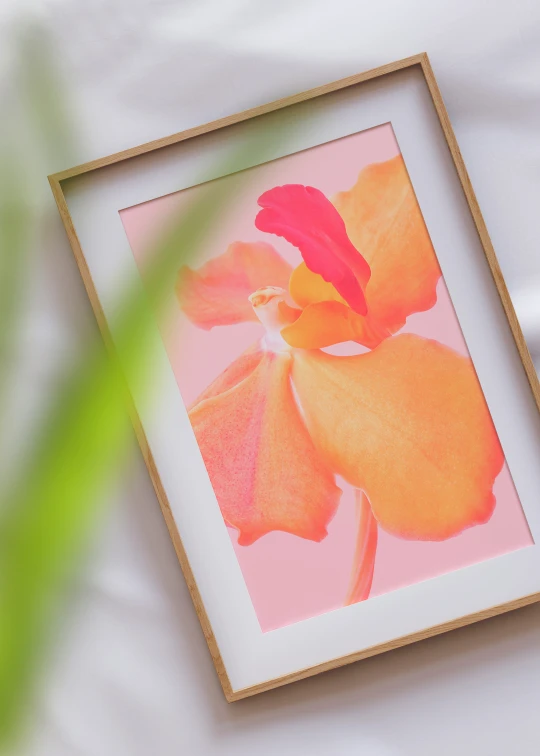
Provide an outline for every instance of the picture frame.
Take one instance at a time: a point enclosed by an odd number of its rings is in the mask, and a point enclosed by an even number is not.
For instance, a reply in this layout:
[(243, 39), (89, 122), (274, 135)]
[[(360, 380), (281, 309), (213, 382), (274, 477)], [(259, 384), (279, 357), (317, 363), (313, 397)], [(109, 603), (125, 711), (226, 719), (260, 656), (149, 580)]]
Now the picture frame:
[[(170, 419), (186, 412), (180, 396), (173, 412), (169, 400), (178, 389), (163, 345), (158, 361), (166, 374), (160, 390), (160, 410), (143, 408), (128, 373), (126, 380), (133, 400), (136, 434), (227, 701), (231, 702), (540, 601), (540, 545), (540, 476), (534, 468), (540, 451), (540, 386), (427, 54), (422, 53), (54, 174), (48, 180), (100, 328), (109, 348), (114, 352), (115, 332), (111, 332), (114, 292), (120, 276), (114, 257), (121, 241), (128, 247), (119, 212), (194, 187), (210, 156), (220, 160), (229, 141), (245, 141), (244, 125), (263, 123), (274, 114), (285, 115), (283, 128), (296, 130), (292, 145), (270, 144), (265, 160), (244, 165), (247, 170), (390, 122), (394, 128), (418, 202), (439, 260), (469, 351), (523, 509), (531, 542), (505, 553), (340, 609), (262, 631), (230, 545), (210, 483), (201, 484), (206, 472), (195, 438), (176, 436)], [(201, 537), (201, 517), (188, 502), (202, 501), (209, 527)], [(180, 441), (188, 459), (175, 466), (171, 451)], [(455, 252), (445, 241), (450, 236), (456, 240)], [(225, 169), (215, 176), (207, 175), (207, 180), (228, 175)]]

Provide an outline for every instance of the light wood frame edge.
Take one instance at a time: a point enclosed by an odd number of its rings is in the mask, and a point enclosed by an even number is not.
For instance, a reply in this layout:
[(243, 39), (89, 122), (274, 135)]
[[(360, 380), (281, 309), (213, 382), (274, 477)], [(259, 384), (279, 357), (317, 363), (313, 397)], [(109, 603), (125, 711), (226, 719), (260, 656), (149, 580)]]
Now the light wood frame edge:
[[(47, 177), (103, 338), (110, 354), (114, 357), (114, 348), (110, 332), (68, 208), (62, 187), (62, 181), (228, 126), (409, 67), (420, 65), (444, 134), (504, 310), (537, 406), (540, 412), (540, 383), (507, 289), (503, 276), (436, 80), (426, 52), (388, 64), (196, 127), (56, 173)], [(232, 702), (324, 672), (486, 619), (540, 601), (540, 592), (523, 597), (344, 656), (239, 690), (233, 690), (177, 528), (150, 449), (134, 404), (129, 407), (136, 434), (165, 520), (199, 620), (211, 654), (226, 700)]]

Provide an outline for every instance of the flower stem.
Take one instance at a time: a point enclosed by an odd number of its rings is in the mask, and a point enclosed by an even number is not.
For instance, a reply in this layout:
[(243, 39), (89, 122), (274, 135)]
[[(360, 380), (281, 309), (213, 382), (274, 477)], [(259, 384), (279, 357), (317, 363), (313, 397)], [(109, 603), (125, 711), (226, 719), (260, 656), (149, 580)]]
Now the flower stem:
[(357, 541), (349, 586), (345, 602), (346, 606), (365, 600), (369, 597), (372, 584), (378, 537), (378, 527), (368, 499), (362, 491), (356, 489), (355, 493), (358, 528)]

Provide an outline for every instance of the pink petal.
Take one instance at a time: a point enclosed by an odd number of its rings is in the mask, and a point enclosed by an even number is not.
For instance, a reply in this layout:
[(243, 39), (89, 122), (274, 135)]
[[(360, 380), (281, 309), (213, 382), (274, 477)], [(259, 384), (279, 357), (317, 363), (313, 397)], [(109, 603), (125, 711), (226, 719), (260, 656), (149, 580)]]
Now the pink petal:
[(261, 359), (250, 373), (245, 358), (233, 368), (237, 384), (231, 386), (231, 374), (222, 385), (223, 393), (212, 392), (190, 410), (189, 416), (212, 484), (225, 521), (239, 531), (238, 544), (247, 546), (270, 531), (280, 530), (309, 540), (320, 541), (327, 535), (327, 526), (334, 515), (342, 492), (336, 485), (334, 476), (318, 455), (297, 407), (290, 381), (291, 355), (254, 352), (249, 357)]
[(367, 311), (364, 289), (370, 277), (370, 267), (349, 239), (344, 222), (339, 213), (323, 193), (314, 187), (291, 184), (273, 188), (262, 195), (257, 202), (263, 208), (256, 217), (255, 224), (259, 230), (281, 236), (299, 249), (306, 264), (312, 272), (320, 274), (327, 282), (332, 283), (341, 296), (357, 313), (365, 315)]
[(201, 402), (205, 400), (223, 393), (236, 386), (253, 372), (262, 360), (264, 355), (258, 341), (247, 349), (222, 372), (196, 399), (189, 408), (190, 410)]
[(197, 271), (185, 266), (180, 269), (176, 290), (180, 305), (188, 317), (195, 325), (208, 330), (217, 325), (229, 325), (247, 321), (256, 321), (257, 317), (248, 299), (249, 295), (259, 288), (271, 285), (287, 289), (292, 268), (271, 245), (264, 242), (245, 243), (241, 242), (233, 242), (224, 253), (208, 262)]

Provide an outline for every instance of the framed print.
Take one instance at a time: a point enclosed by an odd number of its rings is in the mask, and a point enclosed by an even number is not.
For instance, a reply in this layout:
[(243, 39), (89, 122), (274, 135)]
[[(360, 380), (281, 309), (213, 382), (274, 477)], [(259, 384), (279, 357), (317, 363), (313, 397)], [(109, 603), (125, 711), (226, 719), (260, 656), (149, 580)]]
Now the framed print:
[[(136, 415), (135, 428), (227, 700), (233, 701), (528, 604), (540, 598), (540, 388), (427, 56), (422, 54), (50, 176), (51, 186), (99, 323), (124, 372)], [(148, 399), (122, 351), (117, 298), (128, 280), (148, 318), (149, 351), (144, 366), (155, 384)]]

